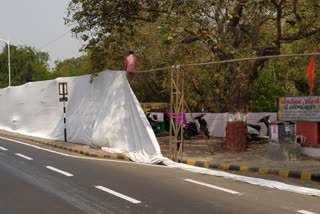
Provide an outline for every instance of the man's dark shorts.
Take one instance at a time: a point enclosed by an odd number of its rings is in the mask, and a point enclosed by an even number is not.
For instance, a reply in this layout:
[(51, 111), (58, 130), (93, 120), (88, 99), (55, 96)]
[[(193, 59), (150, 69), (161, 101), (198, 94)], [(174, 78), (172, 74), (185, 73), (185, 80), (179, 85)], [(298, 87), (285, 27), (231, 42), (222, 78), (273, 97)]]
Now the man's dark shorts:
[(126, 75), (129, 82), (130, 83), (132, 83), (134, 79), (134, 72), (127, 72), (127, 74)]

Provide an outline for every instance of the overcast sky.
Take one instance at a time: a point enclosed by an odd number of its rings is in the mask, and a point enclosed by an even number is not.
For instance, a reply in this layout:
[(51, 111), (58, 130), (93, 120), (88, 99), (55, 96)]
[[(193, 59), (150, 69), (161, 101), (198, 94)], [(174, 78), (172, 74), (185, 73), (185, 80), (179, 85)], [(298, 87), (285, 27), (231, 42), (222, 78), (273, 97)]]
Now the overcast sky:
[[(3, 39), (8, 40), (14, 45), (26, 45), (31, 46), (39, 50), (50, 53), (50, 66), (54, 66), (54, 61), (58, 59), (62, 60), (83, 55), (78, 51), (82, 44), (82, 42), (71, 36), (70, 30), (71, 29), (64, 25), (64, 21), (63, 18), (66, 17), (68, 3), (69, 5), (70, 0), (0, 0), (0, 38)], [(0, 45), (1, 51), (5, 44), (5, 43), (1, 42)]]

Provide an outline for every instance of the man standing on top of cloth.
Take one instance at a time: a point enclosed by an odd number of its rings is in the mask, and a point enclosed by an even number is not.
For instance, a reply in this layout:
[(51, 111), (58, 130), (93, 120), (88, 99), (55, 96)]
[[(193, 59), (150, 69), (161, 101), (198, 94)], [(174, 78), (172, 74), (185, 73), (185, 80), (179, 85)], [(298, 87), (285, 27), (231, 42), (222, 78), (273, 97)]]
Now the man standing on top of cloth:
[(127, 72), (127, 78), (132, 88), (133, 88), (134, 77), (134, 73), (137, 67), (137, 60), (135, 56), (134, 55), (132, 50), (129, 51), (129, 56), (126, 57), (125, 62), (125, 69)]

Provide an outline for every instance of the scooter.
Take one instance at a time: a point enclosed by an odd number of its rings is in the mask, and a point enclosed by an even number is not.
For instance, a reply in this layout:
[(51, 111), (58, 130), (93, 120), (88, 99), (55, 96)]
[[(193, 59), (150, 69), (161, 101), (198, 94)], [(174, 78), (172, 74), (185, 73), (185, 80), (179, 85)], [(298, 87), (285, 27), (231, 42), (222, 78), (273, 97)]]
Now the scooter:
[[(183, 132), (184, 138), (184, 139), (188, 140), (192, 137), (200, 134), (200, 133), (197, 128), (196, 124), (193, 122), (188, 122), (186, 128), (184, 128), (184, 134)], [(195, 121), (196, 119), (198, 121), (200, 125), (200, 130), (208, 137), (206, 138), (210, 138), (209, 132), (207, 127), (207, 123), (205, 119), (202, 117), (206, 114), (202, 114), (200, 115), (195, 117)]]
[(268, 115), (261, 118), (261, 119), (256, 122), (259, 123), (264, 123), (264, 124), (267, 128), (267, 136), (264, 136), (260, 135), (261, 127), (260, 125), (248, 124), (247, 125), (248, 132), (247, 137), (248, 142), (255, 141), (264, 140), (268, 140), (269, 138), (269, 129), (270, 119), (269, 121), (270, 115)]
[(157, 125), (158, 125), (157, 121), (153, 119), (157, 119), (156, 118), (152, 119), (154, 118), (151, 118), (151, 116), (150, 112), (147, 112), (146, 117), (147, 115), (147, 120), (148, 120), (153, 130), (156, 130), (157, 129)]

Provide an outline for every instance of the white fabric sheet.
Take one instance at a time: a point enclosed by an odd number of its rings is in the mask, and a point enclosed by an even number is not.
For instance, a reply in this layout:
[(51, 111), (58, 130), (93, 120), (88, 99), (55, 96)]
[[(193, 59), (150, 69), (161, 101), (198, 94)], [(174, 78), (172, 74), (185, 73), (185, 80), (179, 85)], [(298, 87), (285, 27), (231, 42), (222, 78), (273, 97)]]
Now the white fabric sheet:
[(124, 154), (134, 161), (145, 163), (157, 163), (162, 161), (163, 157), (161, 153), (159, 145), (150, 125), (145, 116), (144, 113), (127, 80), (125, 71), (107, 71), (100, 73), (90, 84), (90, 75), (75, 77), (59, 78), (54, 80), (35, 82), (0, 90), (0, 129), (11, 131), (27, 135), (59, 140), (64, 140), (64, 126), (63, 103), (59, 101), (58, 82), (67, 82), (68, 86), (68, 102), (66, 102), (66, 117), (67, 137), (69, 142), (100, 146), (103, 150), (111, 152)]
[(149, 163), (157, 163), (161, 162), (170, 167), (177, 168), (194, 172), (224, 177), (257, 185), (310, 195), (320, 196), (320, 190), (289, 185), (279, 182), (230, 174), (229, 173), (175, 163), (168, 159), (162, 156), (159, 145), (150, 125), (147, 120), (139, 103), (132, 91), (129, 85), (124, 71), (106, 71), (101, 73), (90, 85), (90, 75), (76, 77), (60, 78), (53, 80), (30, 83), (20, 86), (0, 89), (0, 129), (38, 137), (60, 140), (64, 140), (64, 128), (63, 103), (59, 101), (58, 86), (58, 82), (67, 82), (68, 86), (68, 101), (66, 105), (67, 130), (68, 140), (70, 142), (101, 146), (106, 151), (121, 153), (126, 155), (136, 162)]
[(301, 194), (306, 195), (308, 195), (320, 197), (320, 190), (318, 189), (299, 186), (287, 184), (282, 182), (275, 181), (252, 177), (250, 177), (239, 175), (234, 174), (222, 171), (208, 169), (179, 163), (176, 163), (170, 160), (164, 160), (163, 163), (169, 167), (174, 168), (181, 169), (192, 172), (210, 175), (227, 178), (228, 179), (232, 179), (237, 181), (244, 182), (255, 185), (287, 191)]

